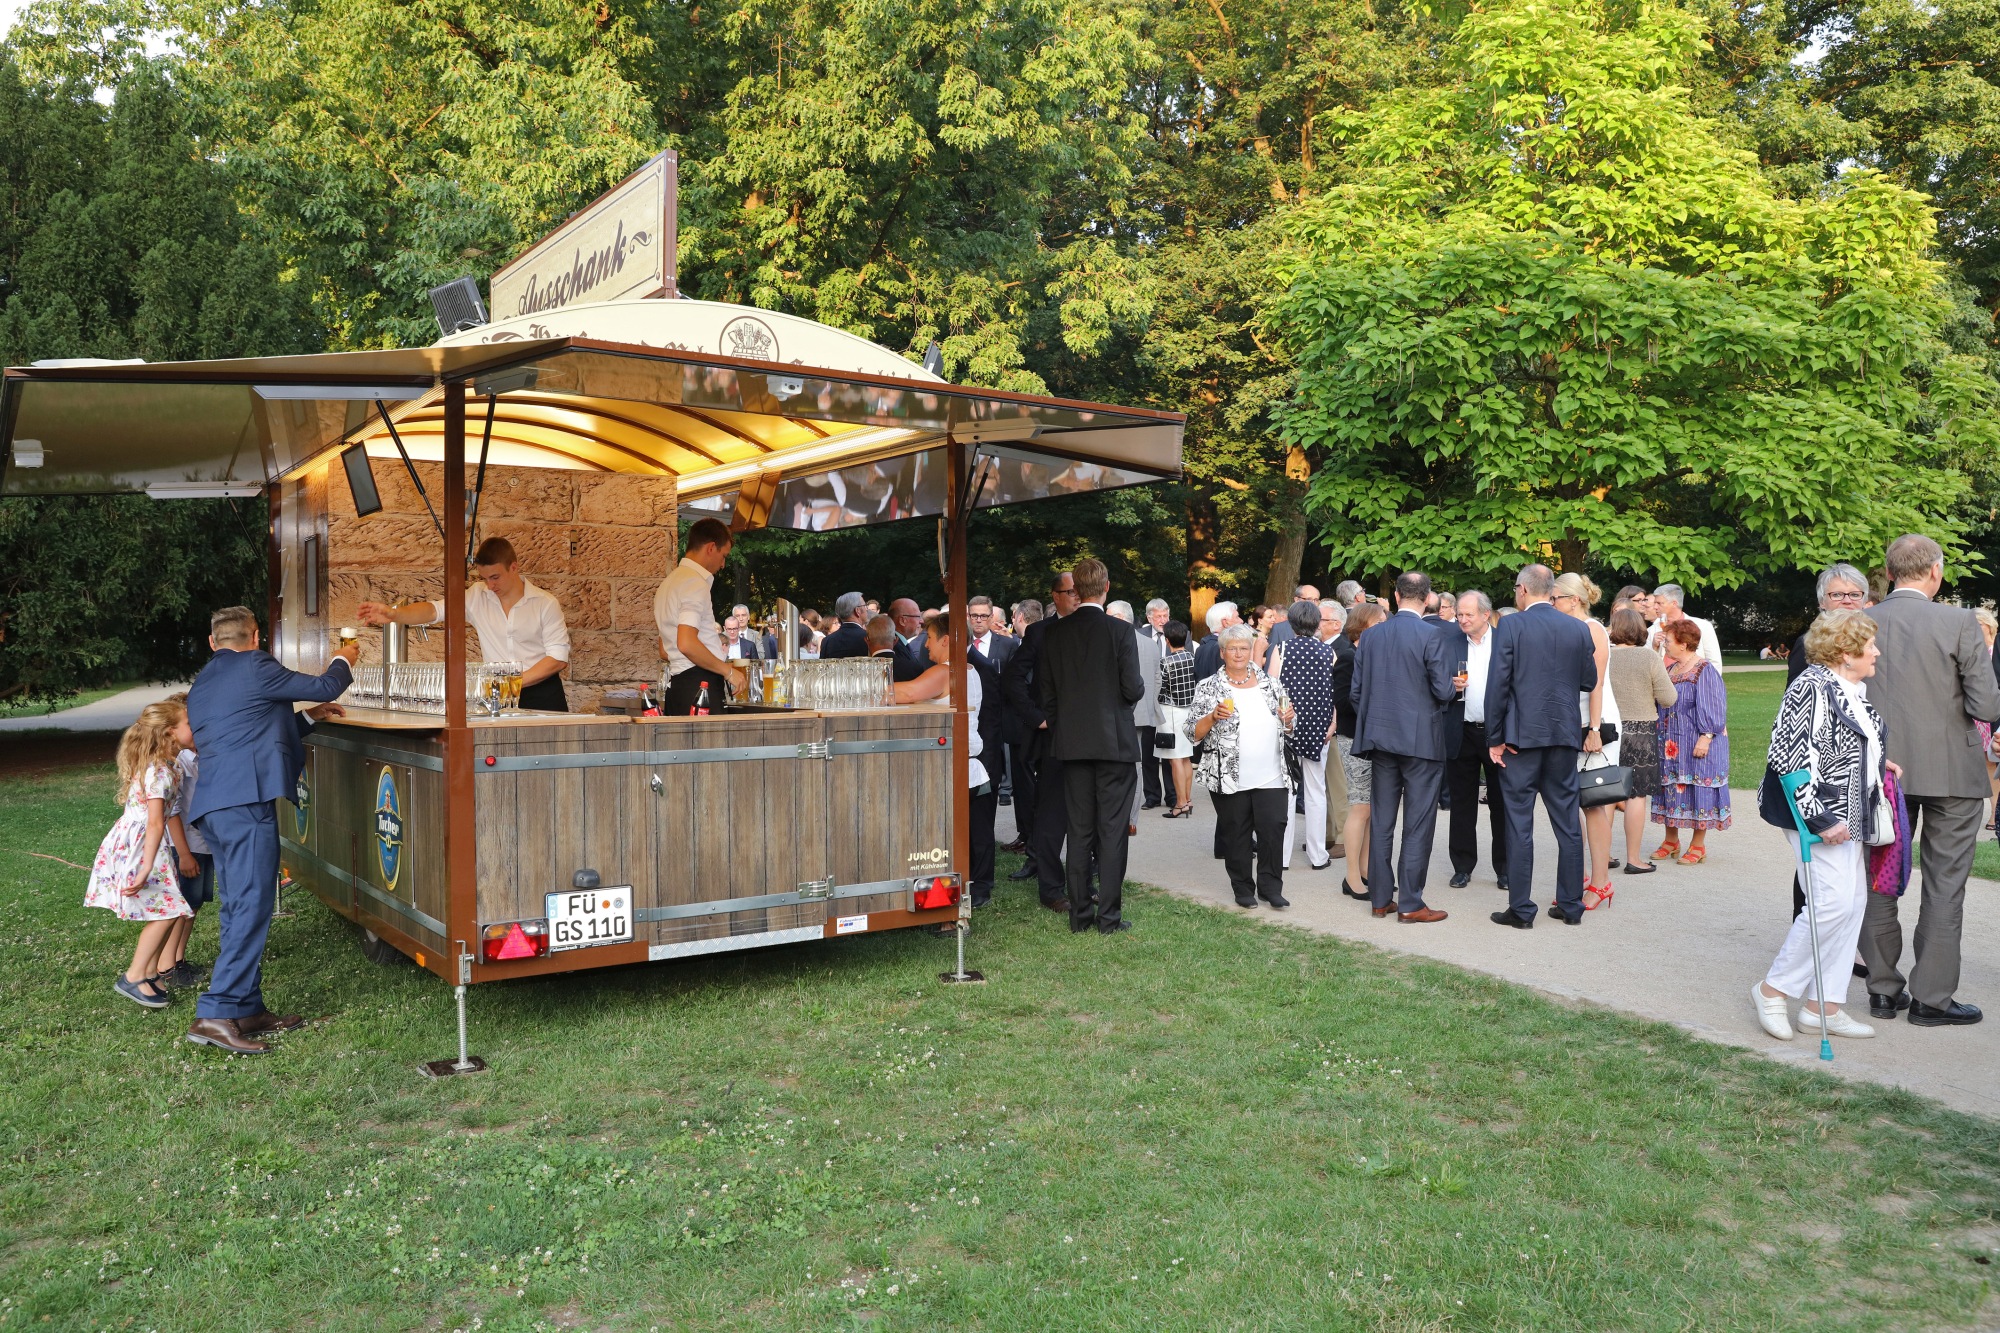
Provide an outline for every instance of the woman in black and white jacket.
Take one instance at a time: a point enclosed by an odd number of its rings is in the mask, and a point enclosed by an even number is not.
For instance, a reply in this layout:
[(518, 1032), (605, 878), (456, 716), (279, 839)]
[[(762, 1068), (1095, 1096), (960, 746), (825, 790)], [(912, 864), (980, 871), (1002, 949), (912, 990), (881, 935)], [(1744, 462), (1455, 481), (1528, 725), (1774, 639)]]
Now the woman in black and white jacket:
[(1751, 990), (1762, 1027), (1781, 1041), (1793, 1037), (1788, 1000), (1801, 997), (1798, 1027), (1857, 1039), (1874, 1035), (1874, 1029), (1842, 1012), (1868, 894), (1867, 847), (1894, 841), (1893, 817), (1884, 796), (1884, 773), (1901, 771), (1886, 760), (1882, 719), (1868, 701), (1863, 681), (1874, 672), (1879, 653), (1874, 620), (1857, 610), (1823, 612), (1806, 633), (1803, 644), (1809, 665), (1788, 687), (1773, 726), (1767, 770), (1758, 797), (1764, 821), (1783, 827), (1796, 855), (1800, 840), (1778, 778), (1803, 768), (1811, 776), (1796, 794), (1800, 815), (1820, 839), (1805, 867), (1828, 994), (1816, 992), (1809, 915), (1797, 916), (1765, 979)]

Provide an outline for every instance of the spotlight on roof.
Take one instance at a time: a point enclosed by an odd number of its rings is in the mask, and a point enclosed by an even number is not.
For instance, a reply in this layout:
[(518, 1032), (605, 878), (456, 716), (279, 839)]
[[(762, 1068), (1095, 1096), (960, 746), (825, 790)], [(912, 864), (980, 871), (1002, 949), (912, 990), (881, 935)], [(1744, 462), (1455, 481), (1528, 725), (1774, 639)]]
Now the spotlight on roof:
[(447, 336), (488, 324), (489, 317), (476, 280), (470, 276), (465, 276), (430, 289), (428, 294), (442, 335)]

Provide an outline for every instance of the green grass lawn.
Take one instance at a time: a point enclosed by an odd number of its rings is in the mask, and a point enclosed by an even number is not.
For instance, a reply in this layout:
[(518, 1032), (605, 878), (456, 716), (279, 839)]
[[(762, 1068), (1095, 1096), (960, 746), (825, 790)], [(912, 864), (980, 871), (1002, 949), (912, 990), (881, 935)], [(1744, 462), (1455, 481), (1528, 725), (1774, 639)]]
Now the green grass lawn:
[(428, 1083), (415, 1066), (452, 1051), (451, 993), (427, 973), (364, 964), (349, 929), (310, 899), (274, 925), (268, 973), (274, 999), (314, 1019), (267, 1058), (235, 1061), (178, 1042), (192, 1004), (145, 1014), (109, 992), (131, 929), (79, 906), (83, 874), (30, 851), (87, 864), (113, 808), (102, 769), (0, 785), (0, 900), (13, 924), (0, 966), (8, 1039), (0, 1045), (0, 1328), (222, 1330), (838, 1329), (1955, 1329), (1993, 1326), (2000, 1209), (2000, 1143), (1993, 1126), (1892, 1089), (1847, 1084), (1451, 968), (1255, 923), (1156, 893), (1138, 894), (1133, 935), (1074, 937), (1015, 887), (979, 923), (971, 954), (991, 985), (940, 987), (948, 945), (915, 932), (475, 989), (472, 1033), (491, 1073)]
[(52, 715), (104, 699), (144, 683), (136, 681), (122, 681), (97, 689), (81, 691), (56, 703), (42, 702), (23, 704), (0, 704), (0, 719)]

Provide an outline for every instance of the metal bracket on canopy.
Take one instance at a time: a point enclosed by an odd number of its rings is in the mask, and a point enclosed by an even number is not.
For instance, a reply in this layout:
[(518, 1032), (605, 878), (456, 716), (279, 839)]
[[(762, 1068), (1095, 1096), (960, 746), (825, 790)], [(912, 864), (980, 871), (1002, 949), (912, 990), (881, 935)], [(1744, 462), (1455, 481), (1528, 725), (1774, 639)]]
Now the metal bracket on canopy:
[(470, 564), (476, 548), (477, 538), (477, 515), (483, 491), (483, 485), (497, 404), (497, 392), (489, 391), (486, 396), (487, 405), (478, 465), (466, 522), (467, 542), (466, 563)]
[(424, 502), (442, 542), (444, 538), (444, 531), (437, 513), (393, 422), (386, 411), (382, 401), (379, 397), (374, 400), (378, 413), (402, 459), (413, 483)]

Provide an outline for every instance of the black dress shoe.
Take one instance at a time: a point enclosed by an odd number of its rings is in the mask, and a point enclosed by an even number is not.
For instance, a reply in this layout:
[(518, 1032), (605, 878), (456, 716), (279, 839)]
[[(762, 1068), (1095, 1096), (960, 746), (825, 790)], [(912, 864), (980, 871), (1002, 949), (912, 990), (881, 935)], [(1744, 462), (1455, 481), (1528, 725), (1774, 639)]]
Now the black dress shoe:
[(1143, 810), (1149, 810), (1157, 808), (1163, 804), (1163, 801), (1150, 799), (1143, 802), (1140, 808)]
[(1019, 881), (1036, 878), (1038, 873), (1036, 868), (1031, 862), (1008, 874), (1009, 881)]
[(1913, 1025), (1924, 1026), (1968, 1025), (1978, 1023), (1983, 1017), (1982, 1011), (1975, 1006), (1954, 1001), (1943, 1007), (1935, 1007), (1912, 1001), (1910, 1005), (1907, 1021)]
[(1253, 896), (1242, 896), (1240, 895), (1235, 897), (1235, 902), (1239, 907), (1248, 909), (1256, 907), (1257, 899)]
[(1575, 917), (1566, 916), (1552, 906), (1546, 910), (1546, 914), (1551, 918), (1559, 920), (1568, 925), (1580, 925), (1582, 918), (1582, 913), (1578, 913)]
[(1073, 918), (1070, 922), (1070, 930), (1074, 933), (1085, 933), (1095, 928), (1095, 919), (1086, 919), (1080, 920)]
[(997, 797), (997, 806), (1010, 806), (1013, 804), (1011, 795), (1003, 794)]
[(1024, 839), (1017, 838), (1012, 841), (999, 846), (998, 851), (1017, 854), (1026, 852), (1026, 844)]
[(1489, 918), (1495, 923), (1523, 930), (1533, 929), (1533, 918), (1525, 919), (1521, 918), (1510, 910), (1504, 910), (1491, 913)]
[(1509, 882), (1504, 878), (1499, 878), (1497, 886), (1501, 892), (1511, 892)]
[(1892, 996), (1880, 995), (1871, 993), (1869, 997), (1870, 1011), (1872, 1016), (1893, 1020), (1901, 1010), (1908, 1008), (1911, 1004), (1911, 997), (1906, 989)]
[(1265, 899), (1269, 906), (1275, 909), (1287, 909), (1290, 905), (1289, 900), (1285, 898), (1282, 894), (1278, 894)]
[(1449, 886), (1455, 888), (1466, 887), (1469, 883), (1470, 877), (1469, 873), (1454, 873), (1449, 880)]
[(1127, 932), (1133, 929), (1132, 923), (1126, 920), (1121, 919), (1114, 922), (1099, 925), (1097, 928), (1100, 934), (1109, 935)]
[(1070, 911), (1069, 901), (1065, 898), (1052, 899), (1041, 899), (1041, 906), (1049, 910), (1067, 915)]

